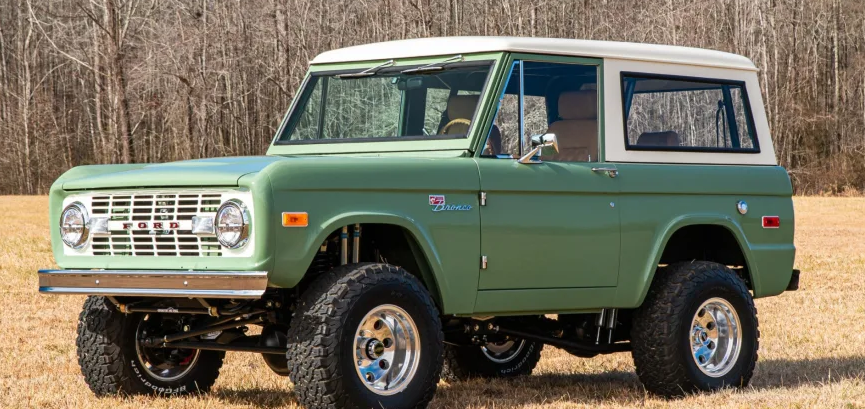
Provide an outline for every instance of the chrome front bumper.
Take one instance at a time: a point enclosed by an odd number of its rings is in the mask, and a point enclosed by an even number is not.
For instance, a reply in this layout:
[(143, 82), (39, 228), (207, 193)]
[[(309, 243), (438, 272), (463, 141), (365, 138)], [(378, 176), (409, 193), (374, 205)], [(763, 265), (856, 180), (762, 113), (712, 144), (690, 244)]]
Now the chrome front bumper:
[(38, 270), (39, 292), (47, 294), (73, 294), (117, 296), (162, 297), (216, 298), (256, 299), (262, 296), (267, 286), (267, 272), (261, 271), (188, 271), (166, 270)]

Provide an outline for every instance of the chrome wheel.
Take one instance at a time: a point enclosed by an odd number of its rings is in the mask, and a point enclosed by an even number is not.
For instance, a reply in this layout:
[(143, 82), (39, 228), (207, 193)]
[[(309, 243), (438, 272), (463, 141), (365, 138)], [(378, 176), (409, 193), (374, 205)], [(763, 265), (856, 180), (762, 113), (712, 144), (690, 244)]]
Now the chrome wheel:
[[(148, 337), (148, 332), (150, 315), (149, 314), (140, 319), (136, 332), (136, 340), (135, 344), (137, 357), (145, 373), (158, 381), (169, 382), (183, 378), (194, 368), (202, 350), (158, 348), (150, 348), (142, 346), (140, 340)], [(164, 330), (161, 323), (155, 323), (154, 327), (158, 330)]]
[(356, 372), (363, 384), (370, 390), (379, 395), (391, 395), (401, 392), (409, 385), (417, 370), (420, 359), (420, 341), (417, 328), (413, 320), (406, 311), (396, 305), (386, 304), (375, 308), (362, 319), (357, 329), (354, 344)]
[(526, 342), (525, 340), (506, 340), (508, 341), (493, 343), (488, 343), (481, 348), (485, 356), (490, 360), (496, 363), (506, 363), (516, 358), (525, 346)]
[(742, 332), (739, 318), (736, 311), (727, 300), (720, 298), (711, 298), (703, 303), (697, 310), (693, 318), (691, 328), (689, 333), (692, 356), (700, 371), (709, 376), (716, 378), (724, 376), (734, 367), (740, 353), (742, 345)]

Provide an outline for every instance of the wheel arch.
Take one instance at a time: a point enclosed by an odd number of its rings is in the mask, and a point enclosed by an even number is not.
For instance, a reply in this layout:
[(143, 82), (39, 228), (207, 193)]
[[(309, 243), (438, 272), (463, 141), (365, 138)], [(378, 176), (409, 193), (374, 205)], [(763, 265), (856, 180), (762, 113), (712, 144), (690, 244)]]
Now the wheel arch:
[[(663, 234), (655, 242), (652, 251), (653, 256), (645, 267), (643, 285), (636, 305), (641, 305), (656, 277), (659, 265), (681, 261), (696, 260), (712, 261), (727, 265), (742, 266), (737, 271), (751, 290), (758, 292), (760, 287), (759, 275), (755, 265), (752, 261), (751, 249), (740, 224), (726, 215), (702, 214), (704, 215), (686, 215), (673, 220), (662, 230)], [(720, 246), (715, 248), (707, 247), (712, 244)]]
[[(380, 213), (348, 213), (337, 216), (325, 221), (312, 239), (313, 247), (308, 250), (302, 265), (310, 267), (316, 254), (316, 249), (345, 226), (352, 228), (355, 224), (360, 224), (362, 237), (361, 248), (369, 242), (367, 238), (372, 231), (378, 229), (389, 230), (389, 234), (398, 231), (402, 234), (400, 239), (394, 238), (399, 245), (407, 245), (410, 257), (404, 254), (399, 255), (395, 262), (406, 270), (420, 279), (442, 311), (446, 308), (447, 282), (438, 278), (443, 277), (441, 258), (428, 231), (408, 217), (394, 214)], [(392, 261), (393, 254), (384, 258)], [(360, 261), (377, 261), (377, 260), (362, 260)], [(310, 272), (305, 271), (305, 276)]]

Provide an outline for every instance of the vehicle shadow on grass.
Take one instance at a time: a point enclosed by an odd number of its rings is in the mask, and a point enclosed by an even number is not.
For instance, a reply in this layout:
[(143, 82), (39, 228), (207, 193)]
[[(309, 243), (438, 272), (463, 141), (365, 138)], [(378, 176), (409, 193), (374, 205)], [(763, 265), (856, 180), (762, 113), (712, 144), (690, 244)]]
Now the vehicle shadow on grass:
[(791, 388), (810, 385), (821, 385), (829, 383), (834, 383), (849, 379), (860, 379), (865, 380), (865, 356), (847, 356), (845, 357), (828, 357), (812, 359), (784, 359), (762, 360), (758, 361), (757, 370), (754, 378), (750, 384), (755, 388)]
[[(500, 380), (477, 379), (440, 385), (431, 409), (478, 407), (511, 408), (560, 402), (583, 404), (617, 403), (634, 404), (652, 398), (641, 385), (635, 373), (631, 371), (615, 370), (601, 373), (581, 374), (551, 373)], [(813, 385), (819, 386), (851, 379), (865, 379), (865, 356), (796, 359), (760, 360), (751, 386), (756, 389), (779, 389)], [(269, 388), (237, 389), (231, 388), (221, 388), (214, 392), (214, 397), (227, 403), (263, 408), (283, 407), (298, 403), (291, 389)]]
[(232, 388), (220, 388), (212, 393), (213, 397), (223, 402), (231, 404), (249, 406), (257, 408), (279, 408), (298, 404), (295, 396), (291, 389), (271, 388), (254, 388), (248, 389)]
[(564, 374), (550, 373), (499, 380), (477, 379), (441, 385), (431, 406), (438, 409), (451, 408), (478, 407), (513, 408), (527, 406), (552, 404), (558, 402), (589, 404), (642, 400), (645, 393), (634, 372), (615, 370), (601, 373), (581, 374)]
[[(513, 408), (562, 402), (591, 405), (616, 403), (628, 405), (635, 405), (647, 399), (658, 399), (647, 393), (634, 372), (616, 370), (602, 373), (584, 374), (558, 374), (550, 373), (504, 380), (473, 380), (440, 386), (432, 407), (439, 409), (446, 408), (480, 407)], [(808, 359), (779, 359), (759, 361), (751, 387), (757, 390), (795, 388), (802, 386), (820, 386), (852, 379), (865, 379), (865, 356)]]

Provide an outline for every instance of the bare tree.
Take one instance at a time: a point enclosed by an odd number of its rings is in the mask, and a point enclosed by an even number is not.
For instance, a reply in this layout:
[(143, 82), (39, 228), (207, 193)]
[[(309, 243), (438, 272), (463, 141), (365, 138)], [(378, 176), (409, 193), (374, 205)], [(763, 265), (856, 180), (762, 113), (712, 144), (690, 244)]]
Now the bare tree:
[(464, 35), (513, 35), (614, 40), (671, 44), (717, 49), (746, 55), (758, 65), (766, 107), (779, 161), (790, 170), (798, 193), (865, 191), (865, 36), (865, 3), (858, 0), (607, 0), (599, 2), (588, 0), (265, 0), (231, 1), (195, 0), (0, 0), (0, 130), (7, 148), (0, 152), (0, 193), (44, 193), (55, 178), (71, 166), (90, 163), (155, 162), (214, 156), (262, 154), (303, 76), (308, 61), (319, 52), (338, 47), (403, 38)]

